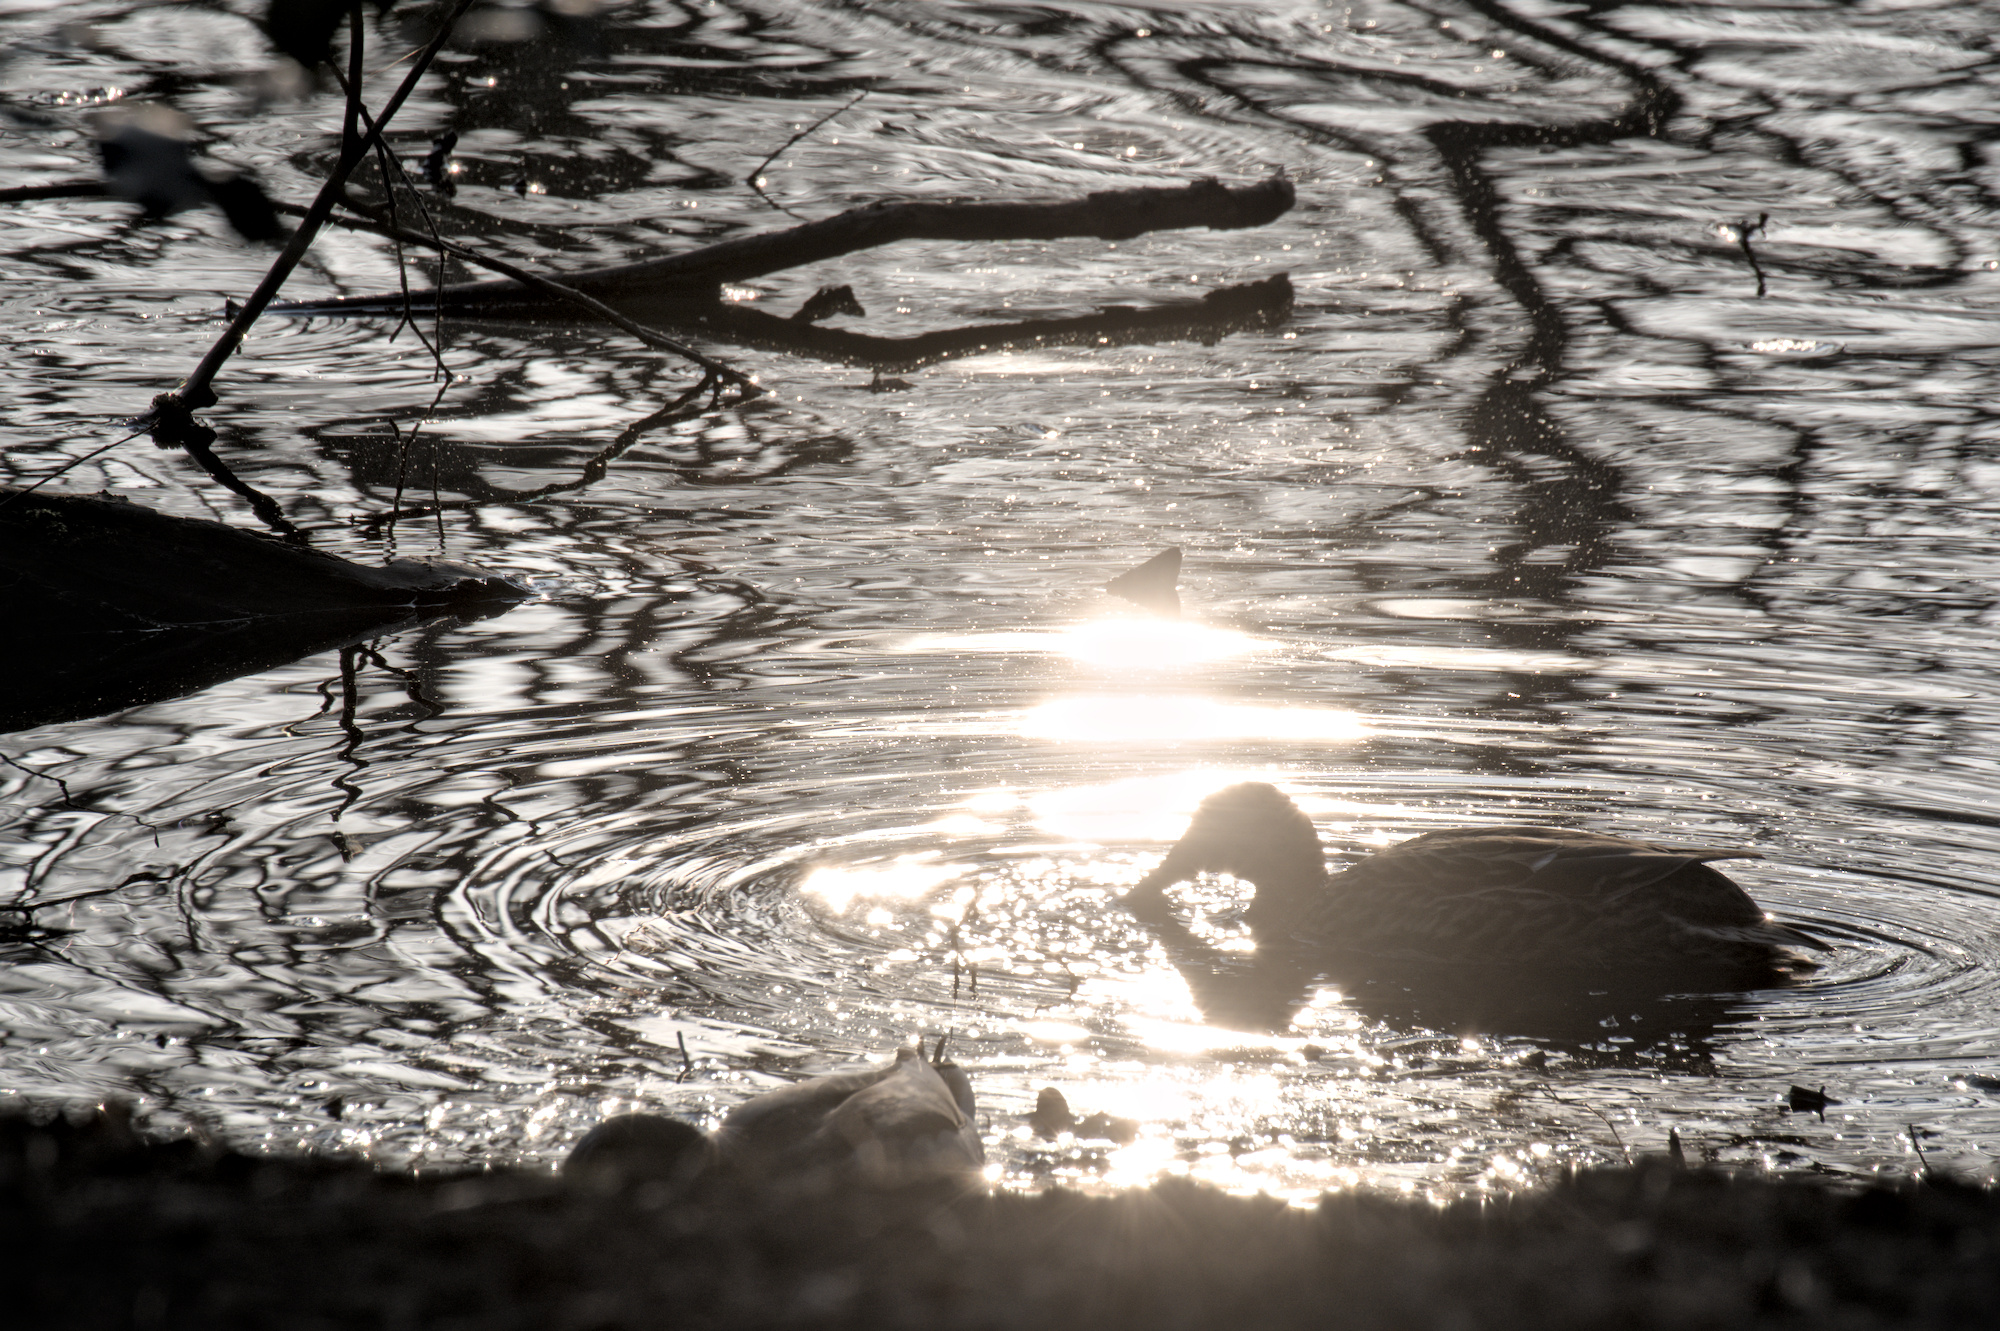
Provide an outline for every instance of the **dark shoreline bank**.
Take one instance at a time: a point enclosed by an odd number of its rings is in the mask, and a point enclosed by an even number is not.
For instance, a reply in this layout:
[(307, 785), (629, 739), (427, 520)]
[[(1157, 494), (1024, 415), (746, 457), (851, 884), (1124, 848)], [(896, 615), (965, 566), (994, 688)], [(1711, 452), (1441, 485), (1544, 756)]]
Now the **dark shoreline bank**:
[(656, 1184), (602, 1192), (527, 1170), (414, 1178), (343, 1160), (243, 1156), (185, 1141), (145, 1142), (113, 1113), (81, 1122), (0, 1117), (0, 1233), (11, 1325), (55, 1328), (398, 1327), (555, 1328), (833, 1326), (886, 1328), (1649, 1327), (1985, 1327), (2000, 1307), (2000, 1191), (1941, 1180), (1845, 1189), (1817, 1180), (1678, 1169), (1664, 1162), (1577, 1174), (1531, 1194), (1447, 1206), (1341, 1193), (1306, 1211), (1177, 1182), (1102, 1198), (1069, 1193), (813, 1195), (719, 1184), (676, 1195)]

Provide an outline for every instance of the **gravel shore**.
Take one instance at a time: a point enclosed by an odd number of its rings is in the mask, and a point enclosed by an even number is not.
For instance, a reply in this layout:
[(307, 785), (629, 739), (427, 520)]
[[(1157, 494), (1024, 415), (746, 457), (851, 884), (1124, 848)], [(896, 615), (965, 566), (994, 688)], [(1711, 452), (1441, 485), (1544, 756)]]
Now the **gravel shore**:
[(1944, 1179), (1868, 1187), (1677, 1168), (1664, 1161), (1578, 1174), (1524, 1195), (1444, 1206), (1345, 1192), (1306, 1210), (1175, 1181), (1117, 1195), (916, 1192), (816, 1194), (712, 1179), (690, 1185), (583, 1186), (531, 1170), (410, 1178), (354, 1161), (237, 1155), (188, 1141), (143, 1141), (114, 1113), (84, 1120), (0, 1118), (0, 1243), (15, 1326), (61, 1328), (573, 1328), (785, 1326), (895, 1328), (1434, 1328), (1991, 1327), (2000, 1304), (2000, 1193)]

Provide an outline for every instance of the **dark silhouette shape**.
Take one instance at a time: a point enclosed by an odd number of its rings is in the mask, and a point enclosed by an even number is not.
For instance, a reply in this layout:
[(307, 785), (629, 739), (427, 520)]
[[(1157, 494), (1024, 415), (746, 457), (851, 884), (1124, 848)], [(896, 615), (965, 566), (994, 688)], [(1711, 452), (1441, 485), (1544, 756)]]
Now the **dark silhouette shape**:
[(1178, 617), (1181, 609), (1177, 588), (1177, 582), (1182, 562), (1182, 550), (1178, 547), (1171, 547), (1137, 567), (1110, 580), (1105, 586), (1106, 591), (1166, 617)]
[[(1305, 816), (1273, 786), (1246, 782), (1204, 800), (1187, 834), (1123, 902), (1161, 938), (1209, 1021), (1249, 1029), (1281, 1029), (1318, 983), (1336, 984), (1358, 1009), (1385, 1021), (1457, 1031), (1520, 1034), (1580, 1047), (1615, 1040), (1639, 1049), (1680, 1041), (1697, 1050), (1733, 1009), (1733, 991), (1780, 984), (1807, 964), (1792, 948), (1826, 949), (1825, 943), (1767, 919), (1742, 890), (1705, 863), (1744, 852), (1673, 848), (1564, 829), (1473, 829), (1426, 834), (1329, 876), (1317, 835)], [(1258, 945), (1253, 953), (1221, 953), (1177, 920), (1163, 890), (1169, 885), (1212, 869), (1252, 882), (1257, 893), (1243, 913)]]
[(1826, 1108), (1843, 1103), (1826, 1095), (1824, 1085), (1816, 1090), (1793, 1085), (1788, 1090), (1788, 1109), (1793, 1112), (1807, 1112), (1816, 1114), (1824, 1122)]
[[(273, 45), (308, 69), (330, 59), (332, 38), (350, 9), (349, 0), (269, 0), (263, 26)], [(378, 2), (378, 12), (388, 7)]]
[(490, 613), (516, 603), (528, 593), (503, 577), (451, 561), (403, 559), (377, 569), (210, 521), (172, 517), (115, 498), (0, 490), (0, 585), (6, 586), (7, 629), (19, 645), (0, 666), (0, 732), (77, 719), (186, 694), (230, 678), (373, 637), (443, 614)]
[(866, 313), (849, 285), (821, 286), (791, 317), (792, 321), (810, 324), (838, 315), (857, 317), (865, 317)]
[(591, 1129), (566, 1158), (562, 1167), (564, 1179), (606, 1191), (628, 1186), (659, 1184), (674, 1189), (684, 1188), (709, 1165), (712, 1153), (709, 1138), (693, 1125), (664, 1115), (626, 1114), (606, 1119)]
[(1260, 935), (1416, 962), (1545, 970), (1608, 977), (1645, 973), (1694, 987), (1716, 979), (1769, 978), (1799, 963), (1793, 949), (1827, 950), (1819, 940), (1770, 920), (1740, 888), (1707, 865), (1709, 860), (1757, 857), (1736, 849), (1674, 848), (1572, 829), (1478, 828), (1433, 831), (1371, 856), (1336, 875), (1327, 875), (1318, 835), (1294, 803), (1270, 785), (1244, 782), (1204, 799), (1184, 837), (1127, 898), (1136, 910), (1153, 908), (1167, 885), (1213, 869), (1253, 882), (1257, 893), (1245, 916)]
[(1039, 1092), (1036, 1106), (1028, 1120), (1033, 1132), (1045, 1139), (1054, 1139), (1067, 1132), (1080, 1139), (1105, 1140), (1126, 1145), (1137, 1138), (1139, 1125), (1135, 1120), (1113, 1117), (1100, 1111), (1080, 1118), (1073, 1113), (1066, 1099), (1056, 1087), (1045, 1087)]

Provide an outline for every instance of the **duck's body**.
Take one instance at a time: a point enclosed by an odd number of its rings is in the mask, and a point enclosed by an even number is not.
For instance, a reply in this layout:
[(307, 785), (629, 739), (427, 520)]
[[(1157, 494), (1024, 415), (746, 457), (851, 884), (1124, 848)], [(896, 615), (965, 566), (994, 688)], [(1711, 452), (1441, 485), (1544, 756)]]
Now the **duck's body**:
[(1163, 909), (1163, 888), (1207, 870), (1223, 870), (1253, 883), (1258, 891), (1245, 916), (1262, 941), (1292, 941), (1323, 950), (1416, 962), (1683, 979), (1692, 984), (1729, 984), (1803, 964), (1794, 949), (1826, 947), (1806, 934), (1774, 922), (1734, 883), (1708, 865), (1713, 860), (1756, 857), (1742, 850), (1671, 847), (1569, 829), (1477, 828), (1428, 832), (1329, 875), (1316, 832), (1292, 802), (1269, 784), (1251, 783), (1227, 788), (1204, 800), (1185, 836), (1127, 899), (1141, 916)]

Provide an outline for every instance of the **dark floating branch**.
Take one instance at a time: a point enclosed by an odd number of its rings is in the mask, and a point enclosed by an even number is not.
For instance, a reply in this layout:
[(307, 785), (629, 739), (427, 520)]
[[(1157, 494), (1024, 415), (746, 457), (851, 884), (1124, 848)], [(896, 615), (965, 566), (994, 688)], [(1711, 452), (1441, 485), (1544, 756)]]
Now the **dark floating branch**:
[(698, 307), (661, 307), (657, 320), (737, 344), (894, 373), (981, 354), (1071, 346), (1111, 346), (1191, 339), (1210, 344), (1233, 332), (1276, 327), (1289, 318), (1294, 294), (1287, 275), (1279, 274), (1262, 281), (1219, 289), (1198, 301), (1183, 301), (1142, 309), (1115, 307), (1087, 316), (968, 326), (901, 338), (879, 337), (785, 318), (741, 305), (718, 302)]
[[(1228, 186), (1209, 178), (1179, 187), (1141, 187), (1092, 193), (1080, 199), (1034, 203), (884, 201), (784, 230), (725, 241), (666, 258), (560, 275), (561, 283), (581, 293), (619, 306), (650, 302), (715, 300), (721, 286), (905, 240), (980, 242), (1093, 238), (1116, 242), (1154, 231), (1199, 228), (1230, 230), (1264, 225), (1287, 212), (1296, 200), (1293, 184), (1280, 174), (1249, 186)], [(545, 312), (549, 304), (513, 280), (460, 284), (412, 297), (452, 313), (527, 314)], [(400, 293), (280, 306), (288, 313), (372, 311), (402, 299)]]
[(66, 198), (91, 198), (111, 196), (112, 192), (106, 182), (93, 180), (65, 182), (0, 189), (0, 204), (7, 204)]

